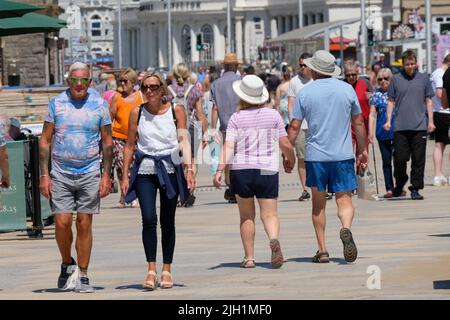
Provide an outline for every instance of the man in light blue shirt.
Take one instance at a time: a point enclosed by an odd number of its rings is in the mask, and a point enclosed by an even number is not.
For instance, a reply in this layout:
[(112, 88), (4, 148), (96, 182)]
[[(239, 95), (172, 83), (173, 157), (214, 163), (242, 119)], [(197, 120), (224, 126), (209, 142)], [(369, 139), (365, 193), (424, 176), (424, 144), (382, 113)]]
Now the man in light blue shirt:
[[(312, 76), (315, 81), (303, 89), (297, 97), (292, 114), (293, 119), (288, 132), (290, 142), (294, 144), (303, 120), (307, 120), (309, 128), (306, 139), (306, 184), (311, 187), (313, 204), (312, 215), (319, 249), (313, 258), (313, 262), (320, 263), (329, 262), (329, 255), (326, 249), (325, 238), (325, 208), (327, 192), (335, 192), (339, 216), (342, 226), (340, 235), (344, 248), (344, 257), (347, 262), (354, 262), (357, 257), (357, 249), (350, 230), (354, 214), (351, 193), (357, 187), (350, 125), (352, 120), (354, 126), (357, 142), (356, 163), (358, 167), (366, 168), (367, 164), (366, 132), (358, 99), (352, 87), (348, 84), (332, 77), (339, 75), (341, 71), (339, 67), (335, 65), (335, 59), (328, 51), (320, 50), (311, 57), (303, 61), (312, 71)], [(285, 170), (289, 172), (294, 164), (284, 161)]]
[[(95, 90), (88, 88), (92, 80), (89, 68), (85, 63), (76, 62), (70, 66), (68, 82), (69, 88), (50, 101), (39, 144), (40, 156), (40, 190), (43, 196), (50, 200), (52, 212), (55, 216), (55, 236), (62, 259), (61, 270), (57, 284), (62, 289), (71, 275), (78, 267), (80, 271), (80, 285), (75, 289), (79, 292), (93, 292), (93, 288), (90, 284), (87, 274), (92, 245), (92, 216), (100, 212), (100, 199), (108, 195), (111, 185), (110, 177), (112, 158), (112, 146), (111, 123), (108, 107), (106, 103)], [(77, 230), (76, 246), (78, 265), (71, 255), (71, 249), (73, 237), (72, 230), (72, 214), (75, 210), (77, 214), (76, 224)], [(100, 146), (103, 154), (103, 173), (100, 169)], [(52, 150), (51, 157), (51, 172), (49, 172), (50, 150)]]

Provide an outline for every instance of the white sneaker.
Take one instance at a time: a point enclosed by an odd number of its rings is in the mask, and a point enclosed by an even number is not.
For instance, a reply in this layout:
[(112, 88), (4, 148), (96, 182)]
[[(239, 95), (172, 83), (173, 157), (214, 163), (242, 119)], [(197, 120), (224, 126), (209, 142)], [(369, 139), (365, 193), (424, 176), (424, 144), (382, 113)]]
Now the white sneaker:
[[(433, 181), (433, 185), (436, 186), (443, 186), (447, 184), (447, 178), (443, 176), (435, 176)], [(450, 178), (449, 176), (449, 180), (450, 182)]]

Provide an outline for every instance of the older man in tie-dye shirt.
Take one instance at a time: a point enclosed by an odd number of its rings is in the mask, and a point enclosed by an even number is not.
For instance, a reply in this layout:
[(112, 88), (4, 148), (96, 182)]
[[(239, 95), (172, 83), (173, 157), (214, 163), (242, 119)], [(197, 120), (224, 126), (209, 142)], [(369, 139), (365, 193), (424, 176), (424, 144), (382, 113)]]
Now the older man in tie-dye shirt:
[[(99, 213), (100, 199), (108, 195), (111, 185), (110, 177), (112, 157), (112, 147), (111, 124), (107, 103), (97, 94), (88, 89), (91, 81), (89, 68), (84, 63), (76, 62), (70, 67), (68, 81), (69, 88), (50, 101), (40, 141), (40, 190), (43, 195), (50, 199), (52, 211), (55, 215), (56, 233), (56, 239), (62, 258), (61, 273), (58, 279), (58, 287), (63, 288), (72, 272), (76, 270), (77, 264), (71, 256), (72, 234), (71, 226), (72, 222), (72, 212), (77, 211), (77, 234), (76, 247), (80, 277), (80, 283), (75, 290), (79, 292), (92, 292), (93, 288), (89, 283), (87, 272), (92, 246), (92, 215)], [(104, 170), (102, 174), (100, 168), (100, 146), (102, 146)], [(52, 150), (51, 159), (51, 173), (48, 169), (50, 154), (50, 145)]]

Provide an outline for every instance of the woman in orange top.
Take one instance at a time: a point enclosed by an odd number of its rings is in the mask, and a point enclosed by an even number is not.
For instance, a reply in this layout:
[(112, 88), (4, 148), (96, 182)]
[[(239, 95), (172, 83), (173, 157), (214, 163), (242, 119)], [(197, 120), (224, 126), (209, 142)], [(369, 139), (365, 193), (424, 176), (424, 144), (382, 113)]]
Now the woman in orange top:
[[(116, 169), (117, 177), (120, 183), (122, 181), (123, 161), (123, 150), (128, 138), (128, 123), (130, 112), (144, 102), (140, 91), (132, 92), (138, 78), (136, 73), (133, 69), (128, 68), (119, 76), (119, 84), (123, 90), (119, 93), (116, 93), (112, 99), (110, 106), (110, 115), (113, 123), (112, 132), (114, 148), (113, 151), (113, 165)], [(125, 207), (124, 197), (122, 193), (118, 205), (119, 209)], [(137, 199), (131, 203), (131, 207), (138, 207)]]

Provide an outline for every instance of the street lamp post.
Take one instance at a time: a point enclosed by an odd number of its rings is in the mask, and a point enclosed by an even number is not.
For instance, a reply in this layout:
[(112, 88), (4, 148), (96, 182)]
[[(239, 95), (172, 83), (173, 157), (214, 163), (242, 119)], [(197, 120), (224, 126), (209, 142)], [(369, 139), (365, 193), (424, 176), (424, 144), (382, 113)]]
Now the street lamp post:
[(231, 3), (230, 5), (231, 0), (227, 0), (227, 52), (231, 52)]
[(431, 14), (432, 16), (431, 7), (431, 0), (426, 0), (426, 46), (427, 66), (427, 70), (428, 74), (431, 74), (433, 70), (432, 69), (432, 44), (431, 23)]
[(362, 65), (364, 75), (366, 73), (367, 57), (366, 53), (367, 39), (367, 32), (365, 18), (365, 0), (361, 0), (360, 2), (361, 16), (361, 32), (360, 47), (362, 59)]
[(121, 70), (122, 66), (122, 26), (121, 7), (121, 0), (118, 0), (118, 47), (119, 63), (119, 67)]
[(172, 32), (171, 9), (171, 0), (168, 0), (168, 67), (171, 68), (172, 68)]
[(299, 23), (299, 28), (302, 28), (303, 26), (303, 1), (301, 0), (298, 1), (299, 7), (298, 19)]

